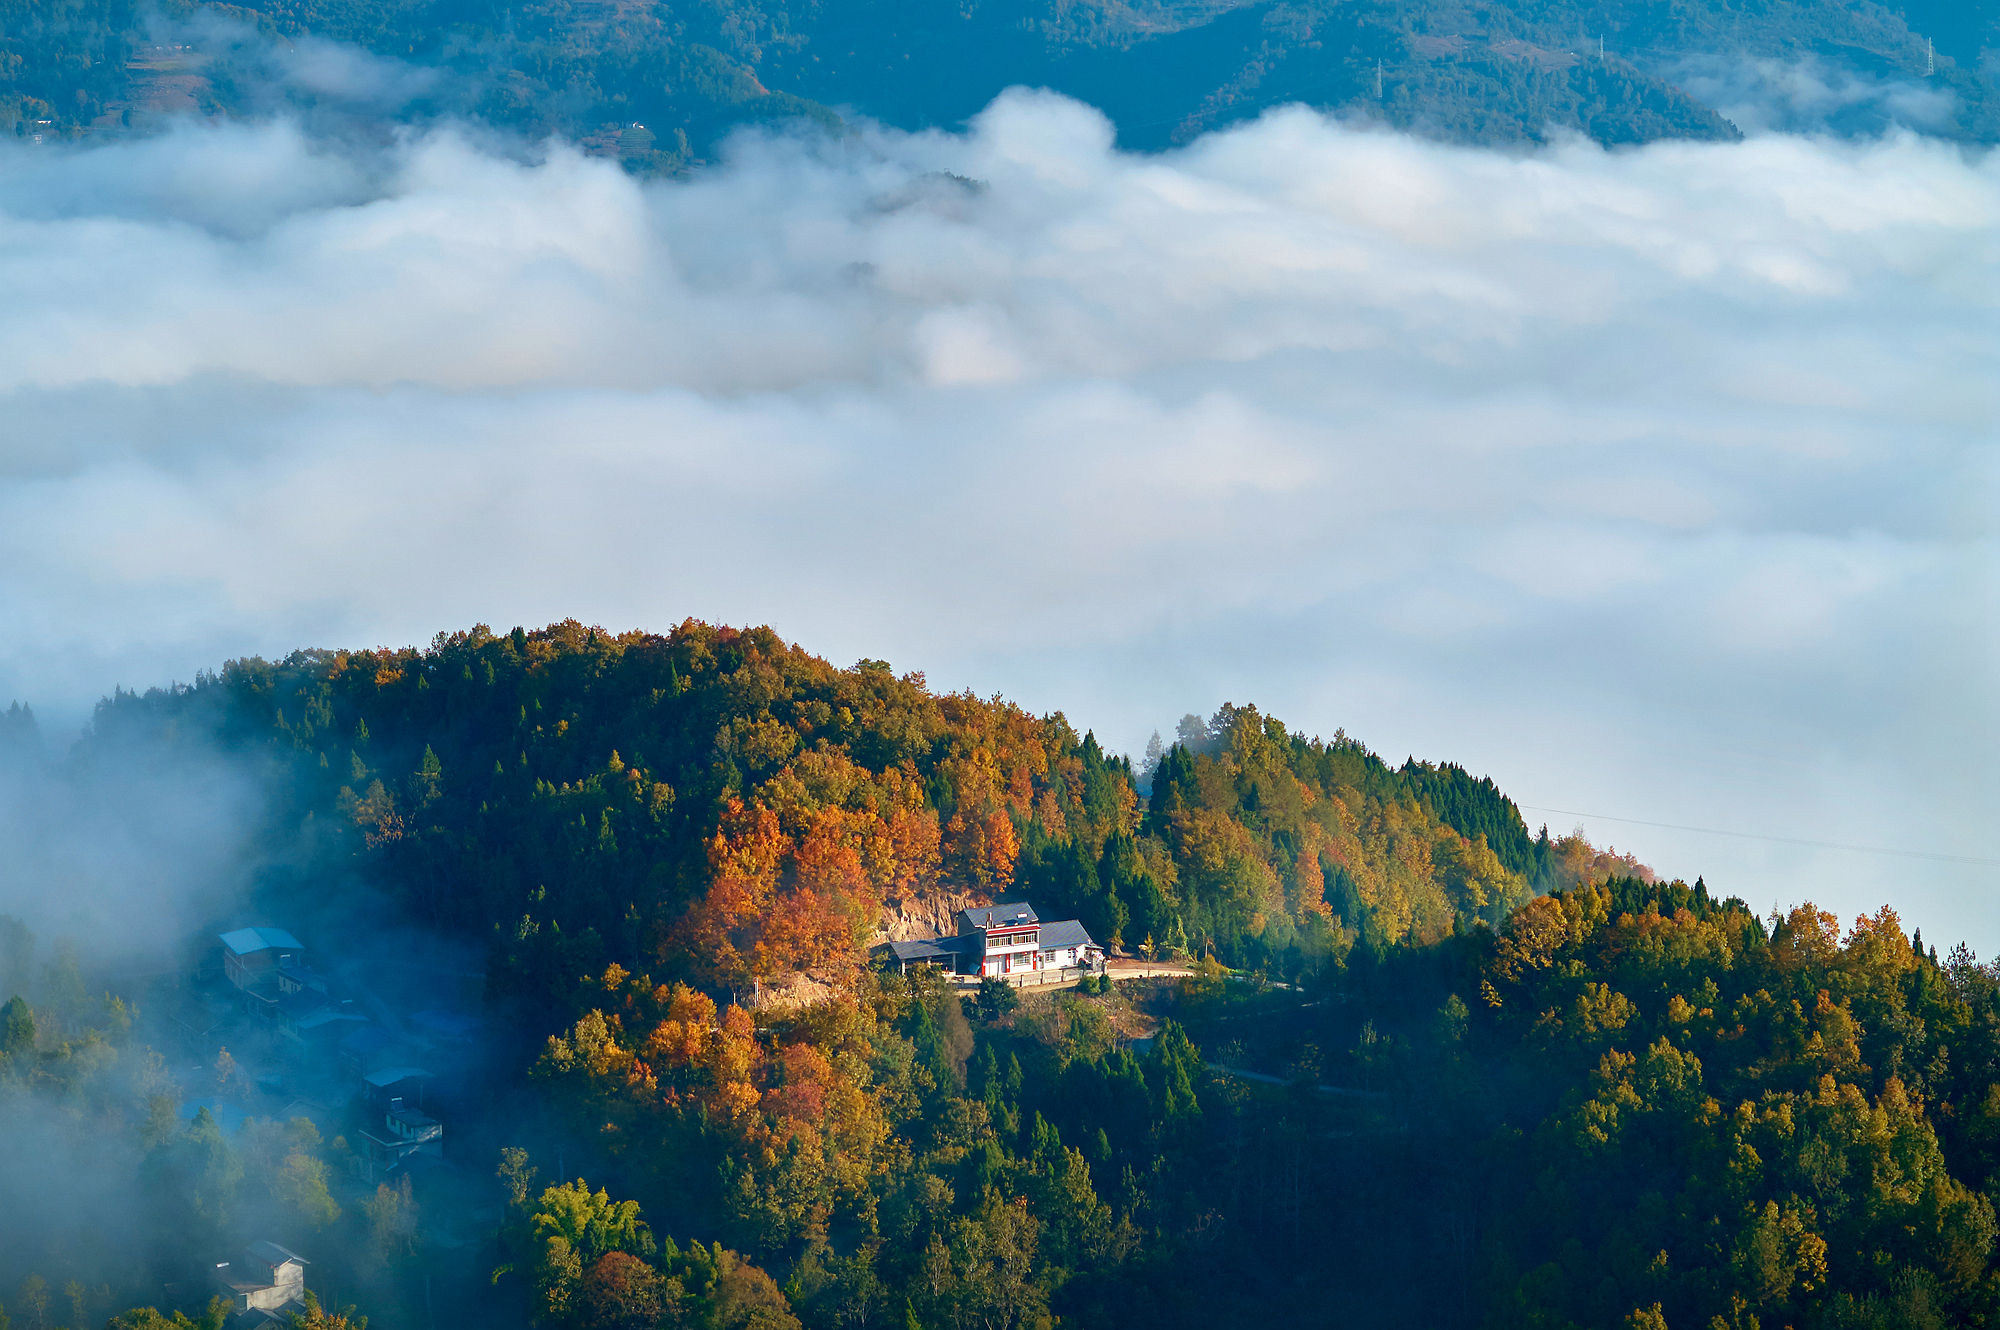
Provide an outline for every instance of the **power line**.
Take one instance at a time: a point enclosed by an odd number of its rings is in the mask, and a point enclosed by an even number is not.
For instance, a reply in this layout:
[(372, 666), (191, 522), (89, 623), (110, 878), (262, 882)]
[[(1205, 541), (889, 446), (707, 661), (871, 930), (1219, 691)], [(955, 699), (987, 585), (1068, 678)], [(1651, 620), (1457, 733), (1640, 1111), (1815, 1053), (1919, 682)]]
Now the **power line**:
[(1995, 867), (2000, 867), (2000, 860), (1910, 850), (1863, 846), (1783, 836), (1674, 824), (1523, 804), (1516, 804), (1519, 808), (1612, 822), (1744, 839), (1751, 839), (1819, 848)]

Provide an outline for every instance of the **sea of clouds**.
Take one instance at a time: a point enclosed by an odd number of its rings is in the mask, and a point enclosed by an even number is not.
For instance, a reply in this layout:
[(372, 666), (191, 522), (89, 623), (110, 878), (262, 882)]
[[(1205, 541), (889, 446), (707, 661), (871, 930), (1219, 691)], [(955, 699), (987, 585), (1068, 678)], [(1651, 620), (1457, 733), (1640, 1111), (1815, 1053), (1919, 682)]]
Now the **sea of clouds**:
[[(1121, 155), (1097, 112), (1051, 95), (1012, 91), (960, 133), (748, 136), (686, 180), (640, 183), (606, 162), (442, 128), (367, 147), (287, 122), (187, 125), (143, 140), (55, 151), (0, 146), (0, 692), (33, 702), (57, 731), (110, 689), (184, 679), (231, 656), (319, 645), (426, 642), (437, 629), (578, 619), (617, 628), (759, 621), (842, 663), (866, 656), (1069, 717), (1134, 752), (1186, 711), (1252, 701), (1310, 735), (1343, 727), (1387, 756), (1461, 760), (1546, 817), (1763, 906), (1812, 896), (1849, 914), (1890, 899), (1935, 942), (2000, 946), (1996, 864), (1995, 438), (2000, 412), (2000, 160), (1902, 132), (1863, 142), (1776, 135), (1612, 152), (1578, 141), (1515, 156), (1426, 142), (1286, 109), (1162, 156)], [(1538, 811), (1545, 808), (1965, 857), (1952, 863), (1708, 836)]]

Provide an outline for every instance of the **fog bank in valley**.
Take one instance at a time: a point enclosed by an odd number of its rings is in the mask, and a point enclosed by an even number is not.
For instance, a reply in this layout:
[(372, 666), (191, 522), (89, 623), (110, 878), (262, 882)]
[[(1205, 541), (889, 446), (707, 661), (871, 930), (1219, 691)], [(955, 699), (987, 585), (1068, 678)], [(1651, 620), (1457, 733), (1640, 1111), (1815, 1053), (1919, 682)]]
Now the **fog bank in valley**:
[[(67, 151), (0, 148), (0, 691), (74, 723), (111, 686), (160, 684), (241, 653), (427, 640), (437, 629), (565, 618), (663, 629), (685, 616), (764, 623), (841, 662), (865, 656), (1052, 710), (1133, 751), (1185, 711), (1250, 700), (1309, 733), (1345, 728), (1385, 753), (1459, 760), (1533, 806), (1981, 858), (1995, 803), (1994, 548), (1996, 161), (1906, 134), (1853, 143), (1786, 136), (1608, 152), (1580, 142), (1513, 157), (1368, 131), (1291, 108), (1160, 157), (1117, 154), (1107, 122), (1073, 101), (1015, 91), (958, 134), (750, 137), (688, 180), (643, 183), (570, 151), (439, 129), (364, 148), (272, 119)], [(1590, 823), (1592, 836), (1757, 903), (1813, 895), (1846, 913), (1894, 899), (1936, 939), (2000, 945), (1991, 868)]]
[(17, 992), (35, 997), (58, 945), (72, 947), (82, 962), (86, 987), (100, 992), (107, 982), (129, 993), (132, 979), (178, 967), (192, 935), (244, 907), (256, 871), (250, 836), (259, 816), (258, 793), (250, 770), (202, 746), (186, 742), (167, 749), (108, 731), (97, 742), (69, 754), (66, 737), (47, 735), (30, 726), (0, 726), (0, 914), (16, 920), (38, 939), (34, 951), (21, 964), (0, 960), (0, 1003)]

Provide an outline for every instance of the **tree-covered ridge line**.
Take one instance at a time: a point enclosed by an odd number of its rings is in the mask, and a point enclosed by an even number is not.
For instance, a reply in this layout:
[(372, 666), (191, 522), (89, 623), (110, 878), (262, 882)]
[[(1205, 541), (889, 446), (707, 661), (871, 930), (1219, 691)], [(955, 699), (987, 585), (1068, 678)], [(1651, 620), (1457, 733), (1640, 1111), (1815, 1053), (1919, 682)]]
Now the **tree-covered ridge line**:
[[(548, 1044), (536, 1074), (604, 1146), (595, 1164), (619, 1189), (729, 1242), (771, 1270), (806, 1326), (1114, 1324), (1141, 1316), (1170, 1326), (1309, 1317), (1345, 1324), (1519, 1327), (1905, 1327), (1988, 1324), (2000, 1304), (1993, 1198), (2000, 1170), (2000, 983), (1961, 949), (1943, 963), (1886, 908), (1846, 929), (1810, 904), (1768, 919), (1688, 884), (1604, 876), (1528, 902), (1497, 931), (1481, 924), (1433, 942), (1358, 949), (1304, 994), (1226, 982), (1217, 974), (1016, 1002), (1000, 984), (963, 1003), (925, 974), (864, 976), (853, 991), (804, 1010), (750, 1012), (614, 969), (579, 995), (585, 1014)], [(527, 1289), (545, 1326), (610, 1325), (556, 1309), (590, 1274), (555, 1251)], [(1164, 1023), (1142, 1055), (1117, 1030), (1141, 1007)], [(1212, 1069), (1222, 1060), (1277, 1070), (1289, 1087), (1258, 1085)]]
[(0, 4), (0, 126), (52, 136), (120, 132), (165, 107), (213, 112), (321, 109), (326, 93), (289, 84), (283, 47), (306, 36), (344, 42), (436, 76), (393, 116), (417, 121), (459, 115), (541, 136), (558, 134), (647, 172), (674, 172), (709, 154), (722, 134), (745, 122), (805, 119), (837, 130), (848, 110), (906, 128), (959, 125), (1009, 85), (1049, 86), (1106, 109), (1128, 147), (1164, 147), (1291, 100), (1448, 140), (1492, 144), (1542, 142), (1551, 130), (1585, 134), (1605, 144), (1735, 136), (1735, 127), (1685, 91), (1689, 63), (1804, 62), (1884, 94), (1856, 97), (1831, 127), (1840, 132), (1880, 132), (1895, 88), (1924, 90), (1940, 115), (1927, 131), (1979, 143), (2000, 138), (2000, 110), (1987, 53), (2000, 47), (1993, 0), (1925, 0), (1894, 8), (1869, 0), (1800, 0), (1750, 8), (1709, 0), (1673, 6), (1619, 1), (1488, 0), (1442, 7), (1410, 0), (1269, 0), (1141, 6), (988, 0), (972, 5), (888, 5), (879, 0), (705, 0), (690, 4), (596, 0), (410, 0), (261, 0), (246, 6), (171, 0), (156, 10), (121, 0), (7, 0)]
[(498, 635), (483, 628), (441, 636), (425, 650), (301, 651), (277, 662), (237, 660), (185, 687), (107, 698), (76, 758), (86, 764), (133, 742), (213, 743), (256, 764), (269, 799), (265, 850), (309, 881), (356, 873), (387, 884), (414, 917), (493, 943), (496, 984), (540, 1001), (611, 961), (733, 992), (798, 971), (852, 973), (891, 904), (969, 893), (974, 900), (1027, 892), (1053, 912), (1075, 911), (1101, 940), (1295, 976), (1338, 959), (1353, 943), (1436, 937), (1481, 918), (1494, 925), (1533, 893), (1587, 872), (1591, 851), (1576, 839), (1533, 841), (1505, 795), (1453, 766), (1391, 768), (1347, 736), (1311, 741), (1251, 707), (1224, 706), (1196, 746), (1167, 749), (1142, 802), (1132, 766), (1056, 713), (1038, 718), (1002, 700), (931, 692), (924, 679), (869, 660), (841, 670), (762, 629), (738, 631), (689, 621), (666, 636), (604, 633), (572, 622)]
[(1494, 941), (1482, 968), (1480, 1016), (1528, 1054), (1520, 1073), (1553, 1072), (1573, 1086), (1536, 1128), (1523, 1217), (1565, 1216), (1565, 1227), (1521, 1227), (1507, 1259), (1518, 1278), (1499, 1324), (1533, 1324), (1536, 1304), (1580, 1323), (1678, 1324), (1925, 1325), (1989, 1323), (2000, 1287), (1993, 1272), (1996, 1115), (2000, 1115), (2000, 988), (1961, 946), (1945, 963), (1903, 930), (1893, 908), (1855, 919), (1844, 935), (1835, 917), (1808, 904), (1761, 922), (1738, 902), (1613, 879), (1529, 903)]

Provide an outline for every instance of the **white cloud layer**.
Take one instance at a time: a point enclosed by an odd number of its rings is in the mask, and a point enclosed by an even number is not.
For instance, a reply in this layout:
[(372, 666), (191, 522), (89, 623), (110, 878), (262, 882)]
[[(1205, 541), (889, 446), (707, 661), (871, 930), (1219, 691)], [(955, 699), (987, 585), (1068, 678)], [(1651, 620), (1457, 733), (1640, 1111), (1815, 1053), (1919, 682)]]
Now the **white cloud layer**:
[(1683, 58), (1665, 72), (1670, 81), (1747, 132), (1877, 132), (1892, 125), (1922, 131), (1947, 132), (1960, 104), (1954, 91), (1922, 80), (1864, 73), (1810, 56), (1789, 60), (1701, 55)]
[[(837, 144), (753, 138), (693, 181), (645, 185), (562, 149), (511, 156), (441, 132), (370, 150), (315, 141), (283, 123), (203, 127), (83, 152), (0, 152), (0, 693), (77, 717), (95, 695), (293, 646), (423, 641), (439, 628), (582, 620), (663, 629), (685, 616), (764, 623), (841, 662), (868, 655), (1069, 716), (1128, 749), (1187, 710), (1253, 700), (1308, 733), (1342, 726), (1385, 752), (1464, 761), (1530, 805), (1996, 860), (1995, 445), (2000, 160), (1905, 135), (1862, 144), (1776, 137), (1609, 153), (1581, 142), (1515, 157), (1354, 130), (1293, 109), (1159, 157), (1117, 155), (1101, 116), (1057, 97), (1010, 93), (960, 135), (871, 133)], [(1590, 823), (1593, 835), (1761, 905), (1812, 896), (1847, 913), (1891, 899), (1938, 941), (2000, 947), (1997, 869)]]

